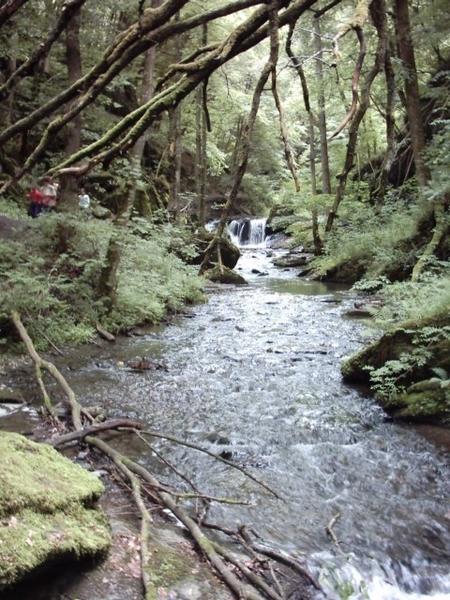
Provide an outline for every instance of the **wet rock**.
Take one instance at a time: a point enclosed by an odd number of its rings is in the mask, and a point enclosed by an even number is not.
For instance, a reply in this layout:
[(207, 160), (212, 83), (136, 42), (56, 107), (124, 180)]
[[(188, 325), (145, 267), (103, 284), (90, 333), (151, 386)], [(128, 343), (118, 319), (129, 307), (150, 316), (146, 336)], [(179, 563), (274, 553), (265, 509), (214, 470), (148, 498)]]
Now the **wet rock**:
[(237, 285), (247, 284), (247, 281), (240, 275), (236, 272), (231, 269), (224, 267), (221, 269), (218, 265), (212, 269), (207, 271), (204, 275), (211, 281), (216, 282), (224, 284), (239, 284)]
[(291, 268), (303, 266), (307, 265), (311, 259), (311, 255), (303, 253), (297, 253), (293, 252), (286, 255), (286, 256), (275, 259), (272, 263), (276, 266), (284, 268)]
[(150, 360), (146, 358), (141, 358), (127, 363), (127, 367), (132, 370), (137, 371), (148, 371), (161, 370), (168, 371), (168, 369), (165, 365)]
[(103, 484), (95, 477), (57, 452), (53, 447), (33, 442), (18, 434), (0, 432), (0, 454), (2, 458), (2, 467), (0, 475), (0, 591), (7, 590), (25, 578), (49, 569), (64, 561), (71, 560), (76, 561), (87, 558), (96, 558), (105, 555), (110, 545), (110, 532), (106, 517), (96, 504), (104, 490)]

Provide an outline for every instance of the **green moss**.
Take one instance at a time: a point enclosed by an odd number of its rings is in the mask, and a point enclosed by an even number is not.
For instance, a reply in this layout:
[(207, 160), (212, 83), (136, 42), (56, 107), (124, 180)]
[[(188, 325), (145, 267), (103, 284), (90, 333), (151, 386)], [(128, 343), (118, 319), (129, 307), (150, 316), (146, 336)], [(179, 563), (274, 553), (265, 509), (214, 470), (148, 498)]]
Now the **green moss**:
[(51, 514), (43, 514), (27, 508), (3, 521), (3, 525), (0, 529), (0, 590), (20, 580), (23, 576), (33, 572), (45, 564), (68, 558), (77, 559), (100, 556), (106, 553), (111, 543), (107, 518), (97, 510), (83, 508), (73, 503), (64, 509)]
[(231, 269), (224, 267), (215, 266), (214, 268), (210, 269), (205, 272), (205, 276), (211, 281), (218, 283), (231, 284), (247, 284), (247, 281), (239, 274)]
[[(424, 422), (435, 421), (442, 423), (450, 423), (450, 390), (443, 387), (426, 387), (426, 382), (421, 382), (422, 386), (418, 384), (414, 386), (418, 391), (409, 391), (394, 397), (392, 400), (392, 405), (398, 407), (394, 414), (399, 419)], [(417, 387), (422, 387), (422, 390), (418, 390)]]
[(0, 454), (2, 458), (2, 468), (0, 474), (0, 487), (2, 491), (0, 505), (0, 517), (6, 517), (25, 506), (32, 507), (41, 512), (51, 512), (65, 506), (69, 494), (73, 502), (80, 502), (87, 506), (92, 505), (104, 491), (103, 485), (99, 479), (89, 473), (81, 467), (68, 460), (50, 446), (42, 444), (35, 444), (19, 434), (0, 432)]
[(150, 581), (155, 590), (158, 588), (164, 588), (168, 589), (173, 587), (191, 577), (193, 568), (192, 557), (175, 552), (168, 548), (158, 548), (158, 550), (153, 552), (150, 560), (147, 566), (147, 570)]
[(19, 434), (0, 432), (0, 454), (2, 458), (2, 468), (0, 475), (0, 590), (17, 582), (25, 576), (60, 560), (102, 556), (108, 550), (111, 540), (107, 518), (94, 504), (103, 491), (103, 484), (94, 476), (61, 455), (53, 447), (32, 442)]

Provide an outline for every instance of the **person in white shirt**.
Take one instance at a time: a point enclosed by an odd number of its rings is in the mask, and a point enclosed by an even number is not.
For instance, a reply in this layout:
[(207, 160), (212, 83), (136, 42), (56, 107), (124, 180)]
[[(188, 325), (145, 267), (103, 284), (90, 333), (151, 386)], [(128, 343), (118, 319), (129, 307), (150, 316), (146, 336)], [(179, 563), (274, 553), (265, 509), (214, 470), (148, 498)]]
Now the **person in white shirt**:
[(42, 204), (44, 212), (49, 212), (56, 211), (57, 206), (58, 194), (58, 190), (57, 185), (51, 177), (44, 177), (42, 181), (41, 191), (42, 197)]
[(82, 210), (87, 211), (90, 207), (90, 198), (88, 194), (86, 192), (84, 188), (81, 188), (78, 197), (78, 202), (79, 206)]

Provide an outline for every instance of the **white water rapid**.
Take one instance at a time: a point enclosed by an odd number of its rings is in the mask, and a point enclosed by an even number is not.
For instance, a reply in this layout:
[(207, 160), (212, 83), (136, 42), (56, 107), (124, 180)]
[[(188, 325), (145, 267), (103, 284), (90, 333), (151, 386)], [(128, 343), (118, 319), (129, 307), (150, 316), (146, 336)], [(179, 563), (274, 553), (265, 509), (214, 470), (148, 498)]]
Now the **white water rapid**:
[(239, 247), (255, 248), (260, 247), (264, 247), (265, 243), (265, 230), (267, 218), (255, 218), (251, 219), (233, 220), (228, 226), (228, 230), (232, 242)]

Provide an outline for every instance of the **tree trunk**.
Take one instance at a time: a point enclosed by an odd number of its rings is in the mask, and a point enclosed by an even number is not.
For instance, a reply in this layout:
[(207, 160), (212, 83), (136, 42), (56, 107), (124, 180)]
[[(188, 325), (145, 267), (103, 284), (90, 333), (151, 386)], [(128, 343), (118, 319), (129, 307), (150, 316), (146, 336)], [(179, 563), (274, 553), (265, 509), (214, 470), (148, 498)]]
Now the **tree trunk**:
[[(205, 227), (206, 221), (206, 206), (205, 202), (206, 190), (207, 160), (207, 137), (206, 98), (207, 80), (197, 87), (196, 102), (196, 163), (195, 168), (198, 217), (198, 223), (200, 227)], [(207, 24), (205, 23), (202, 29), (202, 46), (205, 47), (208, 39), (207, 31)]]
[[(80, 41), (80, 31), (81, 19), (79, 11), (72, 18), (69, 22), (66, 29), (66, 61), (68, 73), (68, 78), (69, 86), (82, 77), (82, 65)], [(71, 156), (79, 151), (81, 147), (81, 131), (82, 123), (81, 114), (77, 114), (73, 120), (66, 125), (65, 132), (65, 152), (67, 156)], [(60, 178), (61, 189), (60, 190), (60, 201), (64, 207), (75, 209), (77, 206), (77, 186), (75, 177), (71, 175)]]
[[(101, 272), (98, 289), (98, 295), (108, 299), (108, 309), (112, 308), (115, 302), (117, 285), (117, 272), (119, 267), (123, 245), (123, 228), (128, 223), (136, 198), (136, 192), (142, 176), (142, 159), (145, 147), (146, 137), (142, 135), (131, 150), (129, 154), (132, 175), (130, 180), (128, 189), (124, 191), (126, 195), (126, 201), (121, 209), (121, 213), (115, 223), (114, 230), (109, 241), (104, 267)], [(144, 59), (141, 102), (145, 104), (151, 99), (154, 89), (154, 77), (156, 49), (152, 46), (146, 53)], [(155, 0), (156, 5), (160, 0)]]
[(204, 273), (210, 261), (210, 259), (215, 247), (217, 246), (220, 254), (220, 240), (223, 235), (229, 215), (233, 206), (246, 171), (251, 143), (251, 137), (258, 112), (262, 93), (271, 73), (276, 67), (279, 52), (278, 31), (279, 24), (278, 19), (277, 4), (276, 0), (272, 0), (268, 6), (270, 30), (270, 56), (268, 61), (262, 71), (254, 91), (250, 112), (243, 128), (242, 135), (239, 141), (239, 149), (236, 156), (237, 166), (236, 177), (223, 211), (221, 217), (220, 221), (213, 238), (207, 248), (199, 271), (200, 275)]
[[(294, 54), (291, 46), (292, 38), (294, 31), (294, 25), (291, 25), (286, 43), (286, 52), (295, 68), (300, 78), (305, 109), (308, 115), (309, 159), (311, 183), (311, 194), (313, 197), (317, 195), (316, 169), (315, 133), (314, 116), (310, 106), (309, 91), (303, 68), (300, 61)], [(320, 237), (318, 221), (318, 211), (316, 207), (312, 207), (312, 230), (314, 247), (316, 256), (322, 255), (323, 250), (323, 244)]]
[[(180, 191), (181, 173), (182, 143), (181, 138), (182, 134), (181, 129), (181, 102), (169, 111), (170, 119), (169, 144), (169, 157), (171, 165), (170, 172), (171, 171), (169, 197), (169, 209), (176, 222), (180, 217)], [(175, 60), (178, 64), (181, 59), (181, 40), (178, 34), (175, 39)], [(179, 16), (177, 16), (177, 21), (179, 21)]]
[(315, 62), (315, 70), (319, 86), (319, 94), (317, 102), (318, 106), (318, 124), (320, 136), (321, 175), (322, 189), (322, 194), (331, 194), (331, 180), (329, 163), (328, 148), (327, 126), (326, 121), (325, 103), (323, 77), (323, 65), (321, 59), (323, 49), (322, 44), (320, 20), (314, 17), (315, 49), (318, 58)]
[(417, 73), (415, 61), (414, 48), (411, 35), (411, 27), (409, 17), (408, 0), (395, 0), (396, 32), (399, 58), (402, 62), (404, 71), (404, 84), (406, 107), (412, 149), (418, 182), (421, 187), (425, 187), (430, 179), (430, 172), (423, 155), (426, 143), (421, 106)]
[(379, 213), (382, 207), (389, 179), (391, 168), (394, 162), (396, 153), (395, 112), (395, 101), (397, 94), (394, 69), (392, 68), (390, 45), (387, 41), (385, 63), (384, 67), (386, 84), (386, 108), (385, 112), (386, 126), (386, 136), (387, 146), (383, 162), (378, 186), (373, 195), (375, 203), (375, 212)]

